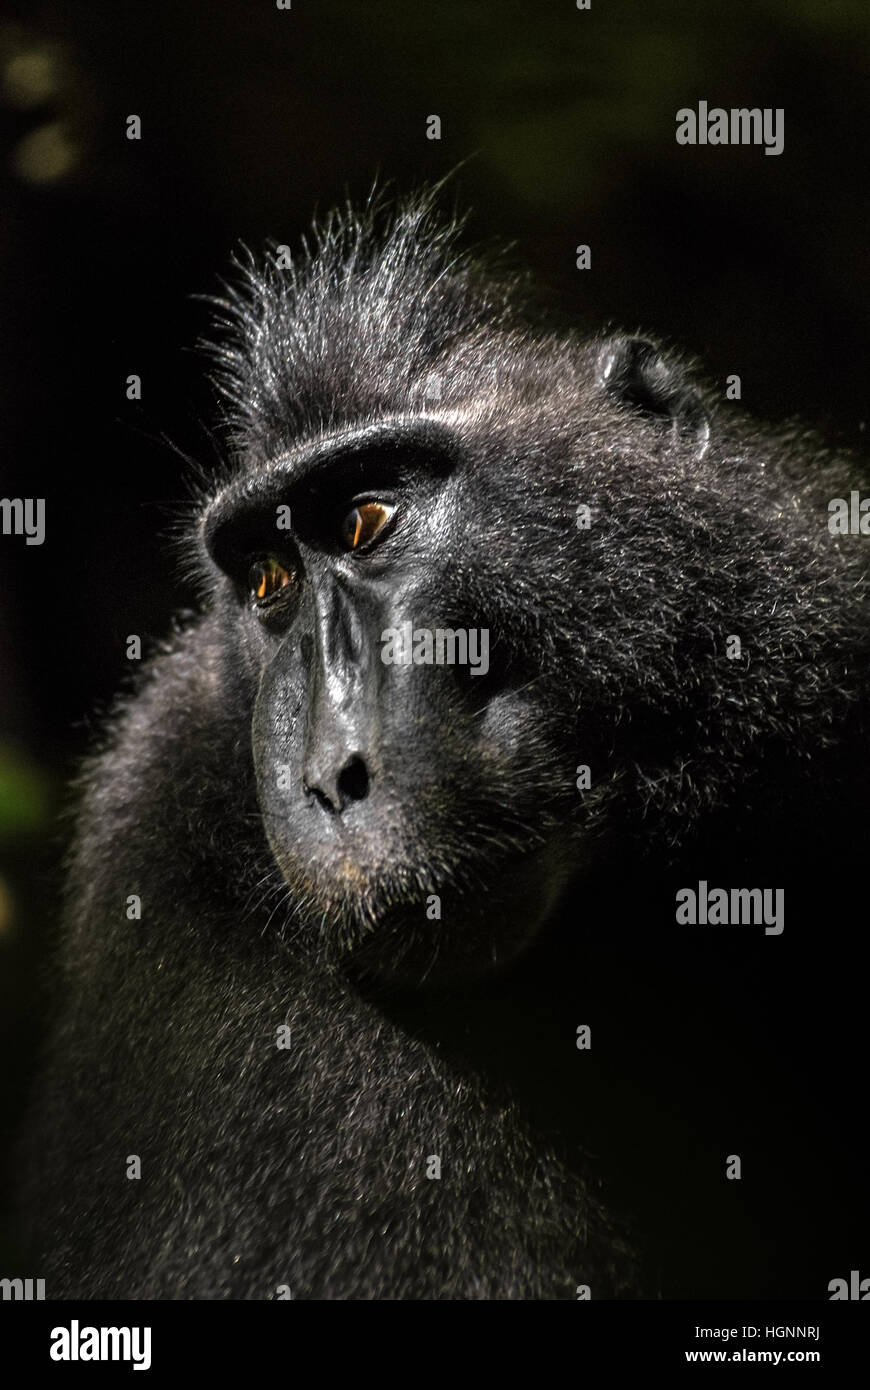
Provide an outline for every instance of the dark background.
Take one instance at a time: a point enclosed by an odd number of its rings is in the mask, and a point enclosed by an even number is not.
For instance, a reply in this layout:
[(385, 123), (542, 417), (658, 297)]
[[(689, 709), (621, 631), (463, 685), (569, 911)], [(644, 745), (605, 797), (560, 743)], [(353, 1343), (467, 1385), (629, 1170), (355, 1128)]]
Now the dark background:
[[(509, 240), (564, 319), (594, 328), (607, 321), (656, 333), (702, 359), (713, 381), (740, 374), (745, 407), (771, 420), (799, 414), (837, 446), (863, 446), (870, 314), (867, 156), (870, 14), (865, 0), (764, 0), (739, 8), (707, 0), (640, 5), (636, 0), (596, 0), (587, 14), (569, 0), (444, 0), (434, 7), (397, 0), (298, 0), (284, 13), (267, 0), (35, 3), (31, 0), (0, 19), (0, 495), (46, 497), (48, 538), (41, 548), (10, 536), (0, 540), (0, 1049), (4, 1062), (0, 1125), (8, 1134), (17, 1120), (43, 1023), (41, 966), (55, 925), (66, 785), (100, 712), (126, 673), (126, 634), (158, 639), (173, 609), (192, 599), (164, 542), (187, 492), (180, 453), (209, 464), (211, 395), (193, 347), (209, 312), (193, 295), (214, 292), (239, 240), (258, 249), (267, 237), (296, 246), (314, 211), (367, 193), (376, 175), (403, 190), (457, 168), (446, 199), (471, 209), (470, 238)], [(704, 99), (712, 105), (785, 108), (785, 153), (767, 157), (761, 147), (678, 147), (675, 111)], [(15, 1274), (7, 1230), (0, 1226), (0, 1274)], [(771, 1028), (770, 1045), (799, 1056), (799, 1042)], [(129, 373), (143, 377), (142, 403), (124, 398)], [(592, 270), (575, 270), (576, 244), (592, 245)], [(142, 117), (142, 141), (124, 138), (130, 113)], [(425, 138), (430, 114), (443, 120), (440, 143)], [(846, 1219), (827, 1180), (834, 1225)], [(796, 1223), (803, 1181), (792, 1176)], [(647, 1113), (647, 1133), (670, 1117)], [(703, 999), (687, 1005), (703, 1027)]]

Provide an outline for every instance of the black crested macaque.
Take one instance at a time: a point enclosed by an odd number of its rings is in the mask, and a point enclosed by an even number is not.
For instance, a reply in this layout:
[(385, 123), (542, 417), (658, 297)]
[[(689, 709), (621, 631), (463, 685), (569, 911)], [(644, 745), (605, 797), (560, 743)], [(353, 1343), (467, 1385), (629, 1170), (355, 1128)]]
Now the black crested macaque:
[[(202, 612), (179, 625), (117, 711), (84, 774), (59, 985), (62, 1009), (34, 1106), (24, 1207), (49, 1298), (531, 1299), (790, 1294), (837, 1271), (770, 1265), (783, 1217), (758, 1215), (750, 1185), (724, 1182), (729, 1144), (750, 1146), (748, 1120), (716, 1132), (713, 1103), (674, 1058), (692, 1057), (730, 1117), (750, 1072), (715, 1050), (714, 980), (741, 982), (739, 1034), (758, 1017), (751, 985), (798, 940), (811, 886), (793, 875), (809, 844), (821, 871), (827, 826), (865, 772), (866, 561), (859, 537), (831, 535), (827, 502), (855, 486), (850, 467), (795, 429), (765, 430), (694, 382), (682, 363), (646, 338), (613, 333), (586, 340), (540, 328), (510, 278), (457, 248), (458, 229), (424, 197), (329, 218), (290, 269), (247, 263), (221, 301), (211, 352), (226, 411), (228, 465), (200, 507), (183, 549), (202, 580)], [(700, 885), (785, 890), (786, 933), (777, 940), (758, 922), (707, 930), (677, 923), (676, 892)]]

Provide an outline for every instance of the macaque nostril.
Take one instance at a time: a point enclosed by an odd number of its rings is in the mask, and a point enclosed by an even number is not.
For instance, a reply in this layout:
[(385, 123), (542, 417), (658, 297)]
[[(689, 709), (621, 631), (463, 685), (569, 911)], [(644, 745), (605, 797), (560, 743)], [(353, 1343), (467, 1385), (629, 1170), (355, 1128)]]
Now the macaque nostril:
[(337, 809), (326, 793), (316, 786), (311, 786), (304, 784), (306, 794), (310, 795), (324, 810), (330, 813), (334, 813)]
[(342, 770), (338, 779), (338, 790), (343, 804), (352, 801), (361, 801), (366, 797), (369, 787), (369, 776), (365, 763), (361, 757), (356, 756), (351, 758)]

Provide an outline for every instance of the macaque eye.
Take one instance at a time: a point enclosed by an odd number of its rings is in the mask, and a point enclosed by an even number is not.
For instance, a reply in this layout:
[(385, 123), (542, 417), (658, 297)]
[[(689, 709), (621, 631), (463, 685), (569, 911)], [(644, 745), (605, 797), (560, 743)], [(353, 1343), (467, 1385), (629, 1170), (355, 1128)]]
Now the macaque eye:
[(292, 582), (293, 575), (272, 557), (267, 557), (252, 564), (249, 571), (248, 582), (251, 595), (259, 602), (267, 600), (284, 587)]
[(362, 502), (347, 513), (341, 525), (341, 541), (345, 549), (353, 551), (374, 539), (383, 529), (394, 513), (395, 509), (392, 505), (373, 501)]

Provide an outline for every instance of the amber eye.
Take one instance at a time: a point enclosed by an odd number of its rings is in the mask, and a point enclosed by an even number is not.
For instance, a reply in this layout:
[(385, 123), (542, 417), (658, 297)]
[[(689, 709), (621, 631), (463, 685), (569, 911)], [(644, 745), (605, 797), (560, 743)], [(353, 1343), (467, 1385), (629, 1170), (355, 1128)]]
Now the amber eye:
[(378, 502), (362, 502), (345, 516), (341, 526), (341, 542), (347, 550), (355, 550), (373, 539), (383, 528), (393, 514), (394, 507)]
[(291, 582), (293, 576), (273, 558), (269, 557), (254, 563), (249, 570), (248, 583), (251, 594), (259, 601), (263, 601), (269, 598)]

